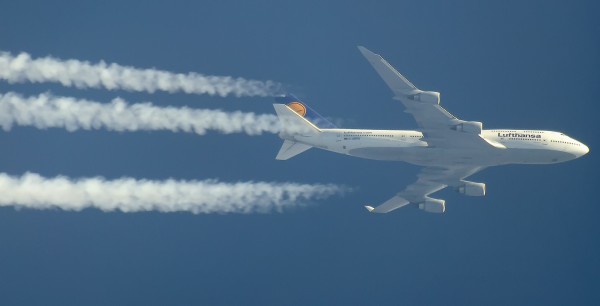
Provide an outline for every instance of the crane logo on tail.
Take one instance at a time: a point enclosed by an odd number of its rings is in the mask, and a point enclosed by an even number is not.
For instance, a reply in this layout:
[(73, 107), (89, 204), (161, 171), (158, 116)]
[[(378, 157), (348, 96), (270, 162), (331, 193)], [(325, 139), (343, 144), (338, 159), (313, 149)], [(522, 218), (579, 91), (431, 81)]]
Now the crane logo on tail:
[(288, 104), (286, 105), (301, 116), (304, 117), (305, 117), (307, 110), (305, 106), (302, 103), (298, 102), (292, 102)]

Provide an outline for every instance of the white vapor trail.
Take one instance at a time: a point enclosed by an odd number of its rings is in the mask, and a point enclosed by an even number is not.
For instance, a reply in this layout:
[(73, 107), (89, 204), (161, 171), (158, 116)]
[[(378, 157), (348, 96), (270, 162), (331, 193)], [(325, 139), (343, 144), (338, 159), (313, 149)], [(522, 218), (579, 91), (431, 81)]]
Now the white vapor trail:
[(28, 53), (20, 53), (16, 56), (6, 52), (0, 52), (0, 79), (13, 83), (30, 82), (36, 83), (47, 82), (57, 82), (64, 86), (80, 88), (104, 88), (110, 90), (121, 90), (152, 93), (156, 91), (163, 91), (171, 93), (178, 92), (193, 94), (200, 94), (217, 95), (223, 97), (231, 95), (239, 97), (244, 96), (274, 96), (281, 93), (281, 85), (277, 82), (252, 80), (227, 76), (216, 76), (204, 75), (192, 72), (186, 74), (176, 73), (154, 69), (140, 69), (128, 66), (123, 66), (114, 63), (108, 64), (103, 61), (96, 63), (71, 59), (63, 60), (52, 57), (46, 57), (32, 59)]
[(170, 179), (161, 181), (127, 178), (108, 180), (101, 177), (74, 179), (61, 176), (50, 178), (45, 178), (33, 173), (26, 173), (19, 177), (11, 176), (0, 172), (0, 206), (13, 206), (17, 208), (46, 209), (57, 208), (65, 210), (79, 211), (88, 208), (96, 208), (104, 211), (141, 212), (146, 211), (208, 213), (247, 213), (279, 211), (304, 204), (312, 200), (322, 199), (346, 192), (347, 188), (331, 184), (314, 184), (251, 182), (223, 183), (215, 180), (187, 181)]
[(6, 131), (10, 130), (14, 125), (25, 126), (32, 126), (40, 129), (53, 128), (64, 128), (70, 131), (104, 129), (116, 131), (162, 130), (192, 132), (202, 135), (211, 130), (227, 134), (232, 133), (245, 133), (249, 135), (259, 135), (263, 133), (278, 133), (280, 129), (280, 124), (276, 116), (271, 114), (259, 114), (236, 111), (231, 113), (219, 110), (166, 107), (160, 107), (147, 103), (129, 104), (118, 97), (109, 103), (102, 103), (81, 99), (66, 97), (59, 97), (48, 94), (41, 94), (37, 96), (24, 97), (16, 93), (9, 92), (4, 94), (0, 93), (0, 126)]

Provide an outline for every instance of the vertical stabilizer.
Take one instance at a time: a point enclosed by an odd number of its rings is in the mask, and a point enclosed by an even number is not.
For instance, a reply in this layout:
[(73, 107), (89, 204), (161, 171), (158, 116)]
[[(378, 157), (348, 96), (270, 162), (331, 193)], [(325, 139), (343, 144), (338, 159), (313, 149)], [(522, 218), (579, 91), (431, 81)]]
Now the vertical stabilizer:
[(297, 98), (292, 95), (288, 95), (276, 98), (277, 102), (287, 103), (285, 104), (274, 104), (274, 107), (281, 124), (281, 131), (278, 135), (285, 140), (276, 157), (277, 160), (286, 160), (295, 156), (313, 147), (305, 143), (310, 143), (310, 139), (318, 136), (322, 128), (335, 128), (335, 126), (317, 113), (301, 102)]
[(295, 96), (291, 94), (287, 94), (287, 95), (275, 98), (277, 102), (285, 104), (299, 115), (308, 121), (312, 124), (320, 129), (333, 129), (337, 128), (335, 125), (315, 111)]
[(273, 104), (278, 117), (281, 124), (281, 129), (280, 136), (286, 140), (290, 135), (309, 135), (319, 133), (320, 129), (309, 121), (303, 117), (286, 105), (282, 104)]

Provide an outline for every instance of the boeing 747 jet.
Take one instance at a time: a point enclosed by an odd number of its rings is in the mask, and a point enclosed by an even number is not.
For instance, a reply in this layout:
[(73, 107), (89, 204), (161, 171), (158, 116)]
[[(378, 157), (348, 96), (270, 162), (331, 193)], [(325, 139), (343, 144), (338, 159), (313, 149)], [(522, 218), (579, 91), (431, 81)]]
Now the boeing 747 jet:
[(406, 112), (413, 116), (418, 126), (418, 130), (383, 130), (339, 129), (291, 94), (277, 98), (274, 107), (283, 127), (280, 137), (285, 141), (275, 159), (286, 160), (314, 147), (338, 153), (374, 160), (402, 161), (423, 167), (418, 175), (417, 181), (377, 207), (365, 206), (371, 213), (386, 213), (412, 203), (427, 212), (442, 213), (446, 210), (445, 200), (432, 198), (431, 194), (448, 187), (468, 196), (483, 196), (486, 192), (486, 184), (464, 180), (468, 177), (487, 167), (510, 164), (548, 164), (564, 162), (583, 156), (590, 151), (586, 145), (560, 132), (537, 130), (526, 130), (504, 129), (484, 130), (481, 122), (460, 120), (440, 106), (440, 93), (431, 91), (421, 91), (380, 56), (363, 47), (358, 47), (361, 52), (392, 91), (396, 100), (403, 104)]

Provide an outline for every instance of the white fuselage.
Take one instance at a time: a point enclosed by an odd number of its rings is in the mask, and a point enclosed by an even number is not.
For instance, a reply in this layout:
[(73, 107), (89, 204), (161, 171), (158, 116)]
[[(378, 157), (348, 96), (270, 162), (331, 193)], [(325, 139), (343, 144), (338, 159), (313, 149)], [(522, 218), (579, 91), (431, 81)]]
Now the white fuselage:
[(422, 132), (403, 130), (373, 130), (351, 129), (322, 129), (320, 133), (308, 135), (293, 135), (293, 140), (329, 151), (368, 159), (400, 161), (423, 166), (471, 165), (490, 166), (506, 164), (546, 164), (557, 163), (572, 160), (585, 154), (590, 150), (584, 144), (559, 132), (532, 130), (510, 130), (506, 129), (490, 130), (483, 130), (480, 137), (491, 145), (487, 146), (473, 146), (468, 143), (445, 143), (441, 149), (422, 141), (423, 136)]

